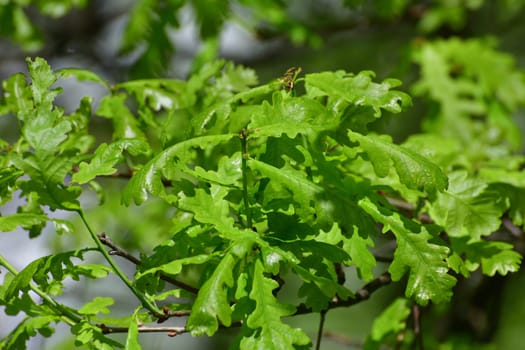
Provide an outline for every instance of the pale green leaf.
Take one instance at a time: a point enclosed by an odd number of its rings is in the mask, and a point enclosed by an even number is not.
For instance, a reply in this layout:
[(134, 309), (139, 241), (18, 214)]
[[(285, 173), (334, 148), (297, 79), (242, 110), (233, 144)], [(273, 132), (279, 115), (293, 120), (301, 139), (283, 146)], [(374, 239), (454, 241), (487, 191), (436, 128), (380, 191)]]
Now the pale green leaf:
[(30, 115), (30, 111), (33, 110), (33, 103), (31, 90), (27, 87), (27, 81), (25, 75), (21, 73), (17, 73), (2, 82), (2, 85), (4, 92), (5, 103), (9, 110), (19, 115), (20, 120), (25, 120)]
[(125, 348), (122, 344), (112, 339), (105, 336), (100, 328), (88, 322), (88, 321), (83, 320), (71, 326), (71, 331), (75, 336), (75, 346), (85, 346), (91, 349), (98, 350), (113, 350), (117, 348)]
[(511, 272), (515, 272), (519, 270), (522, 259), (522, 255), (515, 251), (512, 245), (505, 242), (481, 240), (473, 241), (467, 237), (462, 237), (458, 238), (451, 238), (451, 243), (453, 248), (457, 255), (455, 259), (449, 262), (456, 272), (461, 272), (464, 276), (468, 277), (470, 271), (473, 271), (481, 265), (482, 272), (486, 275), (493, 276), (497, 273), (503, 276)]
[(498, 192), (487, 190), (487, 183), (479, 179), (469, 178), (466, 171), (457, 171), (449, 174), (450, 185), (447, 191), (438, 194), (437, 200), (429, 204), (429, 214), (435, 222), (444, 228), (449, 235), (455, 237), (466, 236), (476, 239), (490, 234), (499, 228), (501, 224), (500, 218), (507, 208)]
[(110, 86), (108, 82), (92, 71), (86, 69), (76, 68), (62, 68), (64, 69), (56, 70), (56, 74), (58, 78), (65, 78), (74, 77), (80, 81), (88, 81), (98, 83), (102, 85), (108, 89), (110, 89)]
[(53, 210), (57, 209), (76, 210), (80, 207), (77, 198), (80, 194), (81, 189), (79, 187), (67, 186), (63, 183), (66, 176), (71, 170), (76, 161), (74, 158), (62, 157), (57, 157), (53, 154), (43, 154), (37, 155), (29, 154), (22, 158), (15, 154), (10, 158), (16, 167), (24, 171), (30, 178), (19, 182), (19, 186), (25, 195), (33, 192), (38, 194), (38, 202), (43, 205), (47, 205)]
[(228, 188), (218, 185), (211, 185), (209, 193), (202, 189), (196, 189), (193, 197), (187, 197), (182, 194), (180, 195), (179, 206), (182, 210), (193, 212), (197, 221), (203, 223), (211, 224), (220, 232), (226, 233), (234, 230), (234, 221), (230, 214), (230, 209), (229, 202), (223, 198), (229, 193)]
[(138, 310), (136, 310), (133, 315), (131, 319), (129, 324), (125, 347), (125, 350), (141, 350), (142, 348), (138, 340), (138, 334), (139, 336), (138, 327), (139, 320), (138, 315)]
[(147, 105), (156, 112), (162, 109), (170, 110), (174, 110), (186, 108), (193, 106), (196, 101), (195, 93), (188, 88), (186, 82), (172, 79), (144, 79), (142, 80), (135, 80), (117, 84), (115, 88), (121, 88), (126, 90), (131, 93), (135, 94), (137, 101), (143, 105)]
[(110, 310), (107, 307), (114, 304), (113, 298), (107, 297), (95, 297), (92, 301), (88, 302), (81, 307), (78, 311), (80, 314), (87, 315), (97, 315), (98, 313), (109, 314)]
[(45, 223), (48, 219), (46, 215), (37, 214), (31, 213), (17, 213), (7, 216), (0, 216), (0, 232), (6, 232), (13, 231), (19, 226), (23, 228), (29, 228), (34, 225), (39, 225)]
[(26, 342), (32, 337), (37, 336), (37, 333), (45, 337), (49, 337), (54, 333), (54, 329), (50, 325), (50, 323), (60, 322), (60, 317), (56, 315), (40, 315), (42, 316), (27, 317), (20, 322), (17, 327), (4, 337), (0, 342), (0, 347), (3, 349), (26, 349), (27, 346)]

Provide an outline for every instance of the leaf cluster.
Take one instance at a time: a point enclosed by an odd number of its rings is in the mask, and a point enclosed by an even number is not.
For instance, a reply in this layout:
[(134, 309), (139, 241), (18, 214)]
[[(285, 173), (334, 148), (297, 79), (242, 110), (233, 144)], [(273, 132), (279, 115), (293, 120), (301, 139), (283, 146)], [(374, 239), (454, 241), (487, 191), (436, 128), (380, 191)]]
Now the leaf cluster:
[[(188, 316), (185, 327), (171, 332), (211, 336), (224, 327), (239, 327), (232, 349), (288, 349), (309, 347), (312, 339), (302, 330), (288, 325), (282, 318), (308, 312), (322, 312), (364, 300), (384, 272), (405, 289), (404, 298), (396, 300), (377, 321), (367, 343), (371, 349), (405, 329), (411, 305), (449, 303), (459, 274), (466, 277), (480, 268), (485, 275), (504, 274), (518, 270), (521, 258), (511, 245), (492, 236), (506, 216), (516, 228), (523, 228), (523, 157), (516, 154), (517, 142), (502, 146), (495, 141), (485, 144), (486, 153), (475, 157), (462, 151), (468, 139), (457, 138), (459, 132), (487, 131), (495, 127), (505, 135), (515, 129), (507, 114), (522, 103), (523, 79), (506, 58), (475, 42), (466, 43), (466, 52), (429, 43), (413, 56), (425, 73), (413, 92), (430, 95), (441, 108), (435, 125), (449, 121), (452, 113), (468, 129), (432, 127), (432, 132), (413, 137), (398, 146), (388, 136), (369, 132), (369, 124), (387, 114), (397, 114), (412, 104), (409, 95), (399, 90), (400, 81), (388, 78), (377, 83), (373, 72), (336, 71), (289, 75), (259, 85), (254, 71), (222, 60), (205, 63), (188, 80), (144, 79), (111, 84), (88, 70), (64, 69), (54, 72), (44, 59), (28, 59), (29, 77), (17, 73), (3, 83), (4, 93), (1, 110), (17, 116), (21, 137), (12, 144), (2, 141), (0, 181), (1, 205), (18, 198), (24, 201), (17, 213), (0, 216), (0, 230), (9, 232), (19, 226), (35, 237), (49, 221), (68, 226), (70, 231), (83, 232), (77, 226), (53, 219), (49, 213), (59, 210), (76, 214), (94, 245), (81, 251), (58, 253), (35, 260), (19, 273), (2, 257), (1, 265), (9, 271), (0, 290), (0, 303), (13, 313), (23, 312), (28, 316), (0, 345), (22, 348), (25, 341), (36, 334), (51, 335), (52, 323), (65, 322), (70, 326), (77, 345), (95, 348), (125, 347), (105, 335), (121, 329), (128, 332), (127, 348), (139, 349), (138, 335), (152, 321), (162, 322), (172, 317)], [(107, 238), (118, 232), (96, 233), (79, 195), (90, 192), (86, 184), (103, 191), (113, 181), (121, 182), (123, 206), (143, 206), (155, 198), (165, 204), (163, 239), (137, 259)], [(137, 299), (137, 311), (123, 319), (101, 318), (97, 314), (111, 312), (112, 298), (98, 297), (77, 309), (60, 304), (53, 298), (62, 291), (64, 278), (102, 278), (112, 270)], [(80, 101), (78, 109), (69, 115), (53, 102), (61, 90), (56, 84), (59, 79), (72, 76), (99, 84), (108, 92), (93, 111), (89, 96)], [(98, 140), (88, 129), (94, 115), (107, 119), (112, 126), (111, 140)], [(373, 246), (389, 239), (394, 245), (388, 263), (379, 267)], [(428, 65), (450, 70), (453, 61), (464, 65), (457, 76), (429, 75)], [(293, 303), (284, 301), (280, 288), (294, 278), (300, 282)], [(111, 255), (120, 255), (137, 266), (132, 278), (123, 273)], [(506, 62), (498, 73), (511, 79), (501, 82), (485, 72), (483, 64)], [(99, 252), (110, 266), (84, 263), (84, 254)], [(345, 282), (348, 268), (356, 269), (362, 286)], [(471, 63), (481, 49), (487, 62)], [(464, 86), (475, 92), (464, 104)], [(38, 294), (45, 303), (36, 304), (29, 292)], [(480, 80), (479, 89), (472, 89), (469, 79)]]

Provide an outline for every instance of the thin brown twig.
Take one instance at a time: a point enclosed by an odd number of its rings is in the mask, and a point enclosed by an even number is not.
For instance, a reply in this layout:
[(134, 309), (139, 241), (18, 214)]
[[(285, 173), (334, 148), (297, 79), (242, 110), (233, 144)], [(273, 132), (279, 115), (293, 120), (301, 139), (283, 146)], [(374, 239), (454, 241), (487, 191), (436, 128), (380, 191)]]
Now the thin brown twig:
[[(371, 294), (381, 287), (390, 284), (392, 281), (389, 273), (385, 272), (364, 286), (356, 292), (354, 298), (350, 298), (346, 300), (338, 300), (330, 302), (326, 310), (341, 307), (346, 307), (354, 305), (369, 299)], [(302, 314), (313, 313), (312, 309), (304, 304), (300, 304), (297, 309), (294, 315), (298, 315)]]
[(326, 316), (327, 310), (322, 310), (320, 313), (320, 318), (316, 343), (315, 349), (318, 350), (320, 350), (321, 342), (323, 337), (323, 333)]
[(415, 304), (412, 307), (413, 326), (414, 334), (416, 338), (416, 343), (418, 347), (419, 350), (424, 350), (423, 335), (422, 337), (421, 326), (421, 310), (419, 305)]
[[(112, 249), (109, 253), (111, 255), (115, 255), (120, 256), (131, 262), (136, 265), (141, 265), (141, 260), (137, 258), (128, 252), (116, 245), (107, 234), (101, 232), (98, 236), (101, 242)], [(161, 279), (175, 286), (185, 290), (194, 294), (198, 294), (198, 289), (164, 274), (161, 273), (160, 276)]]
[[(164, 326), (138, 326), (138, 332), (143, 333), (166, 333), (171, 336), (176, 336), (188, 332), (187, 327), (178, 327), (172, 326), (174, 327)], [(121, 333), (127, 333), (129, 329), (126, 327), (110, 327), (103, 324), (99, 324), (98, 326), (104, 334)]]
[[(367, 284), (356, 292), (353, 299), (346, 300), (334, 299), (323, 312), (325, 315), (328, 310), (339, 307), (351, 306), (368, 299), (372, 293), (381, 287), (391, 283), (390, 273), (386, 272)], [(185, 327), (150, 326), (139, 326), (137, 331), (144, 333), (150, 333), (154, 332), (167, 333), (168, 336), (176, 336), (190, 331)], [(117, 333), (124, 333), (128, 332), (128, 327), (115, 327), (107, 326), (104, 324), (99, 324), (98, 326), (104, 334)], [(188, 316), (191, 312), (191, 310), (170, 311), (164, 310), (167, 317), (176, 316)], [(297, 311), (292, 316), (314, 312), (303, 304), (298, 306)], [(232, 323), (229, 327), (239, 327), (242, 325), (242, 321), (237, 321)], [(221, 324), (220, 328), (228, 328), (222, 325)], [(326, 332), (322, 332), (322, 327), (320, 327), (323, 336)]]
[(115, 255), (120, 256), (131, 262), (136, 265), (140, 265), (141, 261), (137, 258), (123, 249), (116, 245), (106, 233), (102, 232), (102, 233), (98, 234), (98, 236), (101, 242), (112, 249), (109, 253), (111, 255)]

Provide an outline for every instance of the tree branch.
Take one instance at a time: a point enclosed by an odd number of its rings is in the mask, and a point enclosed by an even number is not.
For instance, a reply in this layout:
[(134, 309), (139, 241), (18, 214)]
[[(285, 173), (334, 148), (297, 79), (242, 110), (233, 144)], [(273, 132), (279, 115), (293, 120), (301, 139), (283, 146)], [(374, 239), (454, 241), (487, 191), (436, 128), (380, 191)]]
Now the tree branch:
[[(138, 326), (138, 332), (143, 333), (166, 333), (172, 337), (188, 332), (187, 327), (181, 327), (153, 326)], [(109, 327), (103, 324), (96, 325), (101, 329), (104, 334), (121, 333), (127, 333), (129, 328), (125, 327)]]
[[(381, 287), (390, 284), (392, 281), (389, 273), (385, 272), (364, 286), (356, 292), (354, 298), (350, 298), (346, 300), (338, 300), (330, 302), (326, 310), (329, 310), (334, 308), (351, 306), (367, 300), (368, 300), (371, 294)], [(304, 304), (300, 304), (297, 308), (297, 310), (294, 315), (297, 315), (311, 313), (314, 311), (309, 307)]]
[[(101, 242), (105, 245), (113, 249), (107, 253), (110, 255), (115, 255), (120, 256), (131, 262), (136, 265), (141, 265), (141, 260), (137, 258), (128, 252), (116, 245), (107, 234), (103, 233), (97, 235)], [(165, 281), (175, 286), (185, 290), (194, 294), (198, 294), (198, 289), (164, 274), (160, 272), (160, 278)]]

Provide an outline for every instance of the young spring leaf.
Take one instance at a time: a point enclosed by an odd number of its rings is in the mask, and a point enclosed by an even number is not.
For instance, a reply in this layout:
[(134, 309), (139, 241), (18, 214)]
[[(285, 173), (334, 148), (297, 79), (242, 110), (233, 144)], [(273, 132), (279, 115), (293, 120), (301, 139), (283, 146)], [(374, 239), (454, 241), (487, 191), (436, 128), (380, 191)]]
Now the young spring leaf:
[(58, 78), (65, 78), (74, 77), (80, 81), (88, 81), (97, 83), (102, 85), (110, 91), (110, 86), (108, 82), (92, 71), (86, 69), (74, 68), (62, 68), (64, 69), (56, 70), (56, 74)]
[(142, 130), (140, 129), (137, 118), (133, 115), (126, 104), (127, 95), (123, 93), (119, 93), (117, 94), (107, 95), (100, 101), (100, 105), (96, 112), (99, 116), (112, 120), (114, 129), (113, 136), (113, 140), (126, 139), (133, 139), (137, 138), (144, 139), (146, 138)]
[(469, 237), (458, 237), (460, 238), (451, 237), (451, 243), (454, 250), (454, 255), (449, 258), (449, 263), (452, 269), (457, 272), (462, 273), (465, 277), (469, 277), (469, 272), (476, 270), (481, 264), (481, 269), (484, 274), (489, 276), (493, 276), (497, 273), (503, 276), (510, 272), (514, 272), (518, 270), (522, 259), (522, 255), (513, 250), (513, 246), (505, 242), (481, 240), (474, 241)]

